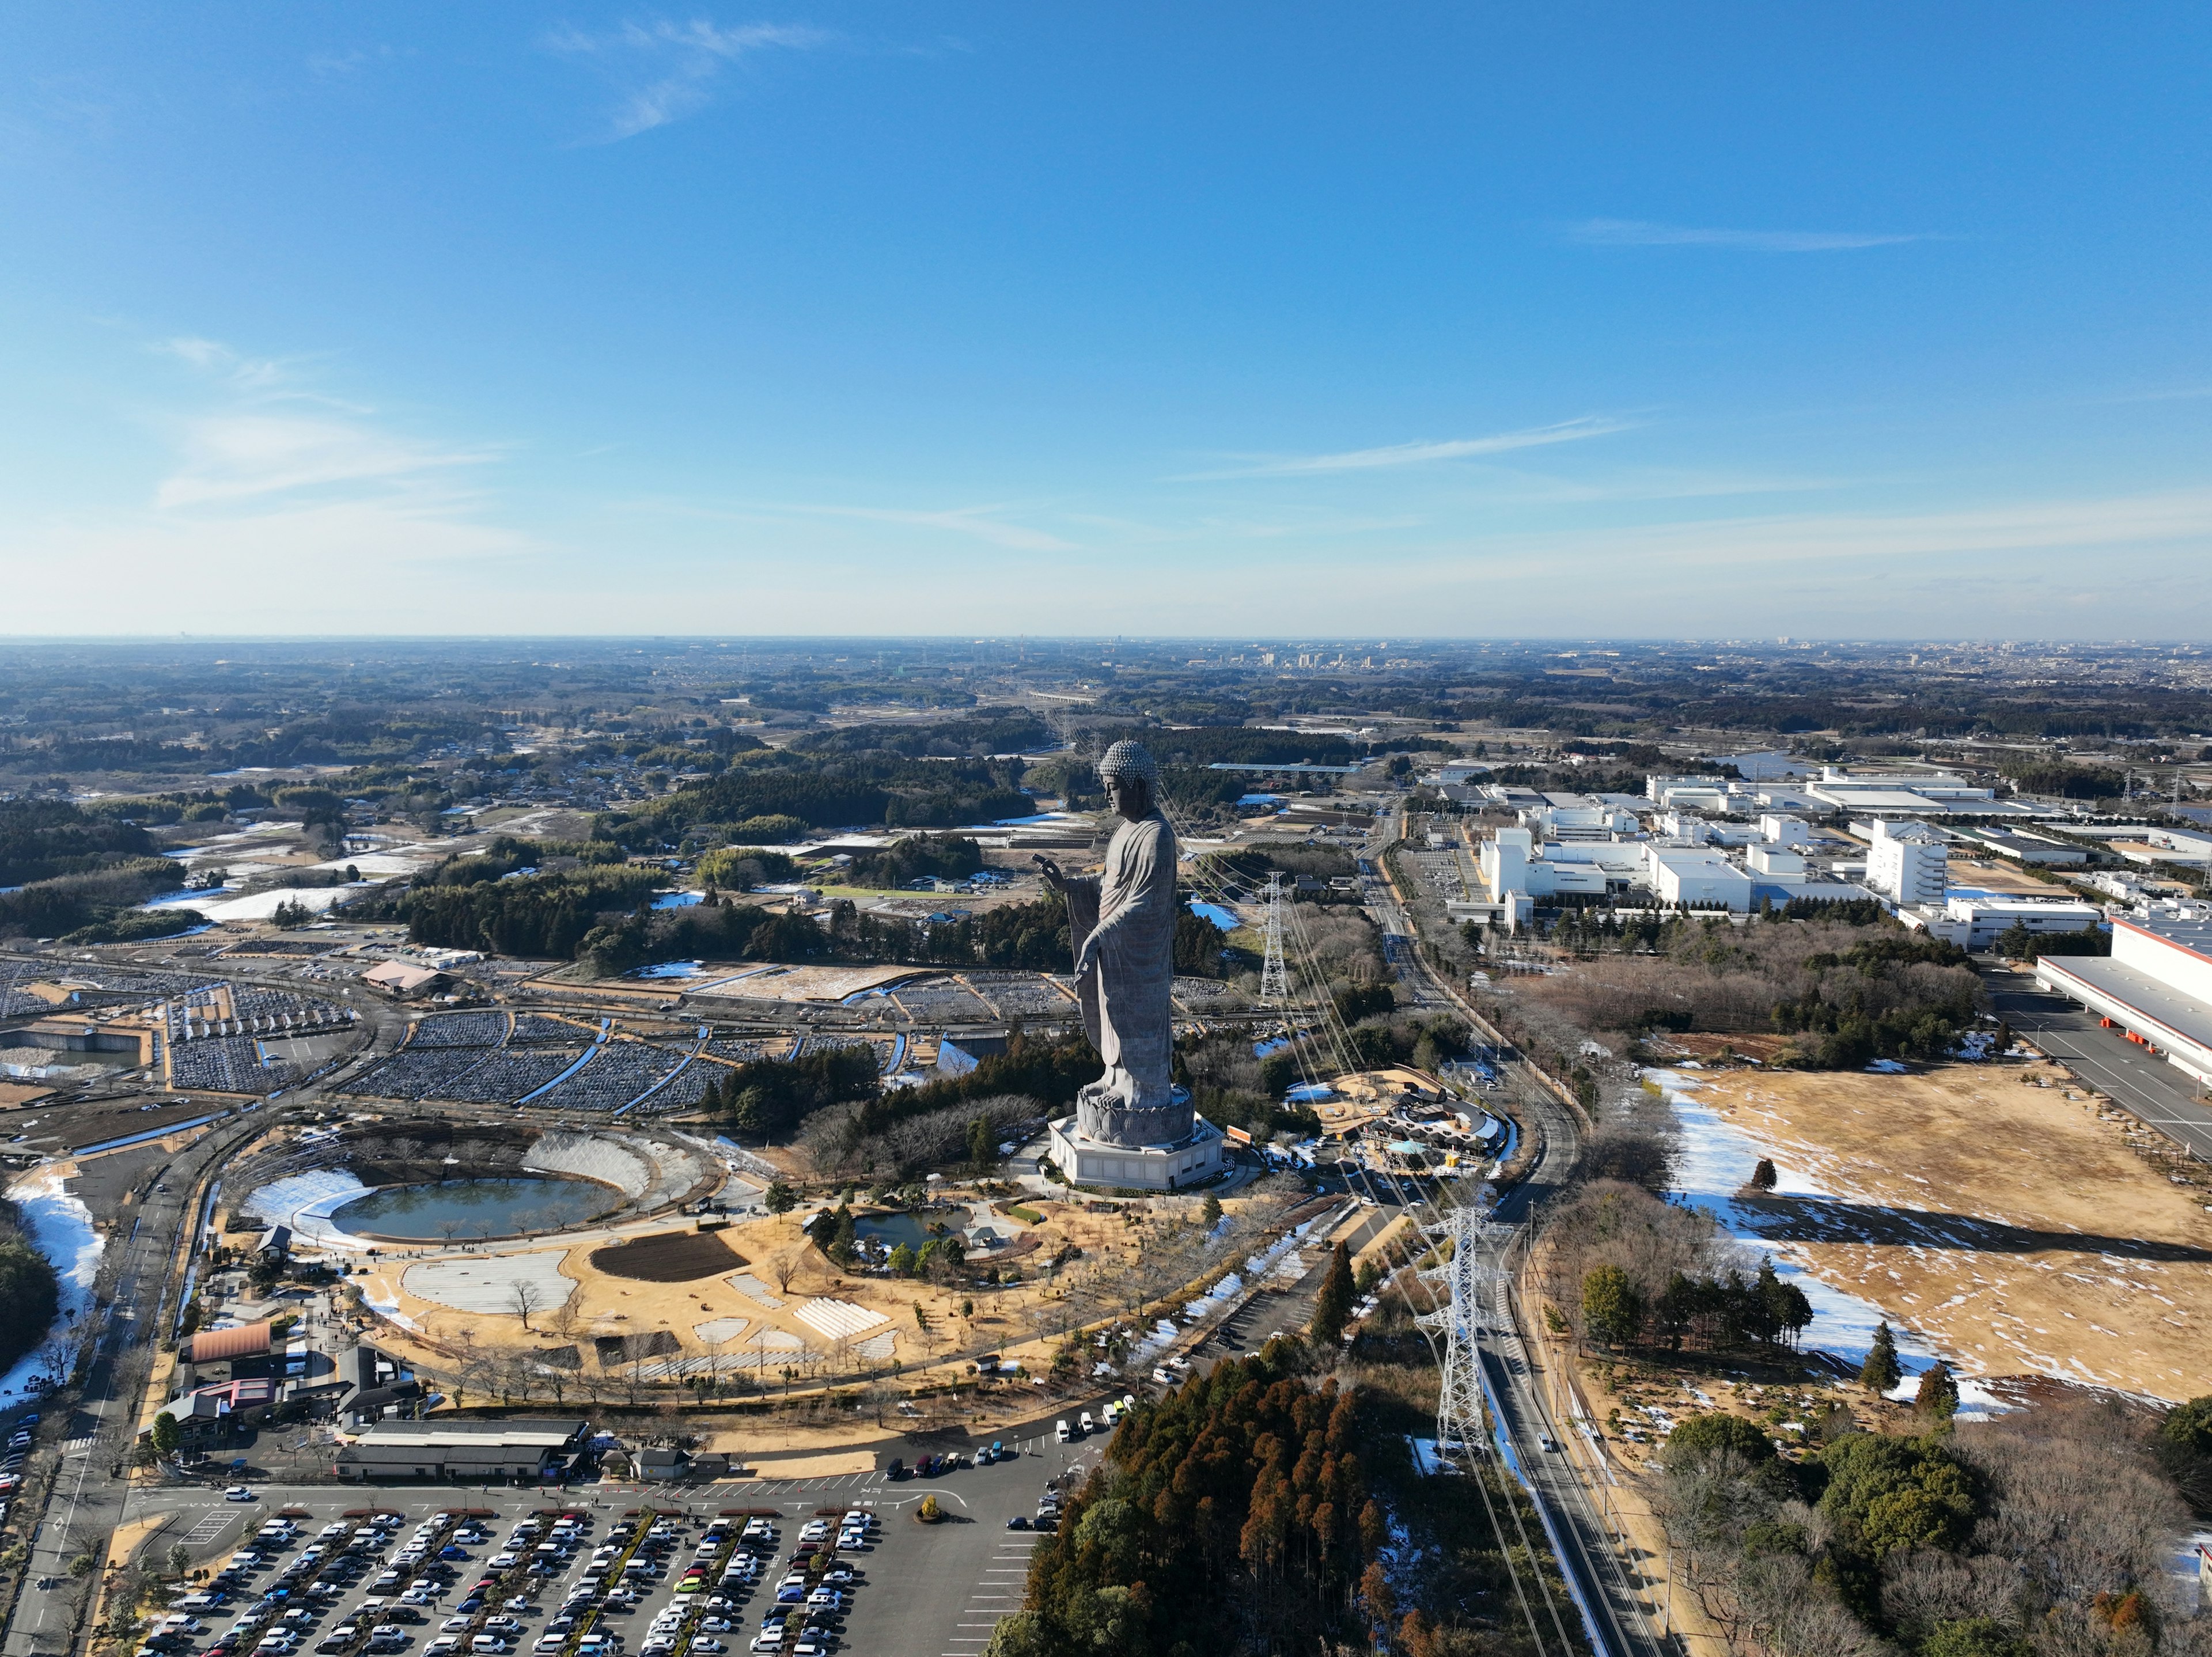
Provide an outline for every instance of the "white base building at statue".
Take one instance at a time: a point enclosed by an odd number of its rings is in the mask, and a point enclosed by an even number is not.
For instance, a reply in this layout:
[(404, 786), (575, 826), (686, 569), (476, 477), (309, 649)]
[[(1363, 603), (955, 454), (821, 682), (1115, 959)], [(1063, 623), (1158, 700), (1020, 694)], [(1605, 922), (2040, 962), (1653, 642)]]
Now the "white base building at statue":
[(1074, 1185), (1166, 1191), (1188, 1189), (1209, 1181), (1222, 1171), (1224, 1162), (1224, 1135), (1202, 1116), (1194, 1116), (1191, 1133), (1171, 1144), (1126, 1146), (1097, 1141), (1081, 1133), (1073, 1114), (1049, 1125), (1050, 1157), (1063, 1176)]

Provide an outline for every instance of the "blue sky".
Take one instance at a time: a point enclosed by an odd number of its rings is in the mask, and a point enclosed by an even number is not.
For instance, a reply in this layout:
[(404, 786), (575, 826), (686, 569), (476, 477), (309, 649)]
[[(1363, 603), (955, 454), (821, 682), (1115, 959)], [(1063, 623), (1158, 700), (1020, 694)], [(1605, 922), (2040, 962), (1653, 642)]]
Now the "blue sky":
[(2212, 12), (2185, 6), (706, 6), (40, 3), (0, 12), (0, 631), (1262, 634), (2203, 637), (2212, 625), (2206, 79)]

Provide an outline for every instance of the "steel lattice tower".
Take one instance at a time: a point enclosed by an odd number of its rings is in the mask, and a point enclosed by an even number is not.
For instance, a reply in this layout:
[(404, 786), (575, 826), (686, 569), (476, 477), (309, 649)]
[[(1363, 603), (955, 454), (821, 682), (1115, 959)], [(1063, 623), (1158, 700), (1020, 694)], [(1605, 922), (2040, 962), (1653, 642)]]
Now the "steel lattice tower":
[(1287, 1005), (1289, 992), (1283, 944), (1282, 894), (1279, 871), (1269, 873), (1264, 958), (1258, 998), (1264, 1003), (1279, 1005)]

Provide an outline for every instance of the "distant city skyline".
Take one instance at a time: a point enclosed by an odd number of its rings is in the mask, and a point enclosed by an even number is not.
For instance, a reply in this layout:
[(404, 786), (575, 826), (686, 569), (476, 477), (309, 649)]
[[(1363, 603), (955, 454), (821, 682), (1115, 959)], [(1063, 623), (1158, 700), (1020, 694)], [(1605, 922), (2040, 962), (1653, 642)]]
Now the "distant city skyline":
[(2211, 21), (2199, 8), (1870, 7), (1840, 15), (1724, 9), (1115, 9), (1110, 15), (876, 3), (653, 7), (69, 8), (42, 0), (0, 16), (0, 634), (1000, 637), (1821, 640), (2192, 640), (2212, 631), (2212, 366), (2200, 275)]

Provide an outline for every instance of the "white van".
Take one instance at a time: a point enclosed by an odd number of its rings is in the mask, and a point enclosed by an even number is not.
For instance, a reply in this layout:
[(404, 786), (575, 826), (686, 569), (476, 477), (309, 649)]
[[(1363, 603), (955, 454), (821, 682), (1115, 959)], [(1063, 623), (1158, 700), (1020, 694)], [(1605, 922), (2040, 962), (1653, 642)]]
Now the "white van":
[(1094, 1430), (1095, 1425), (1091, 1414), (1088, 1411), (1083, 1411), (1079, 1418), (1079, 1435), (1087, 1435)]
[(1062, 1443), (1068, 1442), (1072, 1437), (1069, 1421), (1066, 1418), (1060, 1418), (1057, 1421), (1055, 1431), (1057, 1442)]

